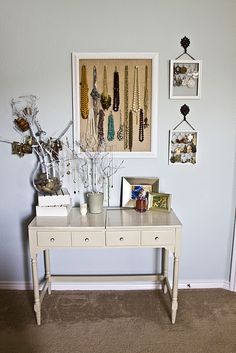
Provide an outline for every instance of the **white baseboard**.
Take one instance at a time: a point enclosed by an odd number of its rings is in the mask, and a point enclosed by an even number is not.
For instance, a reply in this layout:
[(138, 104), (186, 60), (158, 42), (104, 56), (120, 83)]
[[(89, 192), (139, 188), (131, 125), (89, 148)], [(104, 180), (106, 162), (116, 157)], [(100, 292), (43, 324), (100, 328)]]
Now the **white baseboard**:
[[(148, 282), (148, 281), (142, 282), (144, 281), (126, 282), (116, 281), (114, 277), (114, 282), (109, 281), (109, 282), (104, 281), (94, 282), (62, 282), (52, 283), (52, 289), (57, 290), (151, 290), (161, 288), (160, 284), (152, 281)], [(220, 288), (229, 290), (229, 281), (220, 280), (218, 281), (179, 281), (179, 289), (207, 289)], [(13, 282), (9, 281), (0, 281), (0, 290), (33, 290), (32, 283), (28, 282), (22, 282), (18, 281)]]

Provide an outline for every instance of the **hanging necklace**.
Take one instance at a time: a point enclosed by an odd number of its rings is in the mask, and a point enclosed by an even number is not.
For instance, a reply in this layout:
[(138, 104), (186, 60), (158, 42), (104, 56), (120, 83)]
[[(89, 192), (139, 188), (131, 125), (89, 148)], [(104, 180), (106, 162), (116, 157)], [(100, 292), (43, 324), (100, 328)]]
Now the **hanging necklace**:
[(122, 122), (122, 114), (120, 109), (120, 123), (119, 128), (117, 132), (117, 139), (120, 141), (122, 141), (124, 137), (124, 126)]
[(148, 93), (148, 67), (146, 64), (145, 71), (145, 79), (144, 96), (144, 118), (145, 116), (144, 121), (144, 128), (145, 128), (149, 127), (148, 118), (147, 116), (148, 112), (148, 98), (149, 100)]
[(93, 88), (90, 94), (93, 100), (93, 108), (94, 112), (95, 128), (97, 132), (97, 121), (98, 111), (100, 100), (101, 95), (100, 94), (97, 89), (97, 73), (96, 66), (94, 66), (93, 69)]
[(89, 111), (89, 115), (87, 121), (86, 131), (85, 136), (85, 140), (86, 146), (90, 147), (90, 148), (95, 146), (97, 142), (97, 138), (96, 134), (95, 123), (93, 114), (93, 110), (91, 108)]
[(116, 65), (113, 79), (113, 111), (118, 111), (119, 109), (120, 98), (119, 93), (119, 74), (117, 70), (117, 66)]
[(130, 152), (131, 152), (133, 145), (133, 115), (132, 110), (130, 110), (129, 115), (129, 148)]
[(86, 66), (84, 65), (82, 65), (81, 80), (81, 98), (80, 96), (81, 115), (83, 119), (87, 119), (89, 114), (89, 109), (88, 105), (89, 101), (88, 94), (88, 86), (87, 77)]
[(144, 119), (143, 113), (143, 109), (140, 109), (139, 127), (139, 141), (142, 142), (144, 141), (144, 126), (143, 119), (144, 121), (143, 117)]
[(108, 124), (107, 139), (109, 141), (113, 141), (114, 139), (115, 134), (114, 119), (112, 112), (113, 111), (111, 111), (108, 117)]
[(128, 85), (128, 67), (126, 64), (125, 68), (124, 85), (124, 149), (126, 149), (128, 148), (129, 134), (129, 120), (128, 101), (129, 96)]
[(140, 102), (140, 98), (139, 81), (139, 67), (137, 66), (135, 66), (134, 71), (134, 76), (133, 93), (132, 110), (136, 115), (136, 125), (138, 125), (138, 120), (139, 114), (138, 114), (141, 107)]
[(111, 98), (109, 94), (108, 93), (107, 77), (107, 73), (106, 66), (104, 66), (103, 77), (103, 91), (101, 95), (101, 103), (102, 107), (104, 110), (108, 110), (108, 109), (111, 105)]
[(103, 110), (101, 108), (99, 112), (98, 129), (98, 141), (100, 146), (105, 142), (104, 135), (104, 118), (105, 114)]

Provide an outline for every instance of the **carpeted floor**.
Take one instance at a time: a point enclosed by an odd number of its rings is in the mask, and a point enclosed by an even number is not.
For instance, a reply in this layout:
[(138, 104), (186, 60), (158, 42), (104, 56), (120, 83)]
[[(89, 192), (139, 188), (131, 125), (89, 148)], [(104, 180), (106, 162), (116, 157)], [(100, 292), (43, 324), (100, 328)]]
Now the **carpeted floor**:
[(175, 326), (170, 323), (170, 307), (169, 298), (160, 291), (69, 291), (65, 292), (57, 291), (45, 296), (42, 312), (42, 324), (39, 328), (36, 324), (32, 307), (33, 295), (31, 291), (0, 291), (0, 353), (124, 353), (236, 353), (236, 294), (222, 289), (202, 290), (179, 290), (179, 308)]

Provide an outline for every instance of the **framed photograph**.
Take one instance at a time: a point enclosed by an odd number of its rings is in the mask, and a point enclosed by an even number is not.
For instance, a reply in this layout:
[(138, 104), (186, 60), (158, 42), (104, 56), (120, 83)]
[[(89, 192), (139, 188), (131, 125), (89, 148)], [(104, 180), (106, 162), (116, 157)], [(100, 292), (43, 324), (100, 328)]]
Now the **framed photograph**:
[(157, 211), (168, 212), (170, 212), (171, 208), (171, 194), (161, 193), (150, 193), (150, 207), (149, 209)]
[(197, 163), (198, 133), (196, 130), (171, 130), (169, 140), (169, 164), (182, 165), (194, 165)]
[(119, 158), (131, 158), (156, 157), (157, 153), (157, 138), (158, 74), (158, 53), (72, 53), (73, 104), (74, 141), (91, 146), (91, 151), (95, 153), (102, 144), (104, 151), (108, 149), (113, 151), (113, 156)]
[(170, 99), (200, 99), (201, 95), (201, 89), (202, 67), (202, 60), (193, 60), (170, 60)]
[(139, 193), (143, 190), (148, 193), (148, 197), (151, 192), (158, 192), (159, 190), (159, 179), (157, 178), (143, 178), (137, 177), (139, 178), (129, 177), (123, 177), (122, 180), (122, 207), (135, 207), (137, 197)]

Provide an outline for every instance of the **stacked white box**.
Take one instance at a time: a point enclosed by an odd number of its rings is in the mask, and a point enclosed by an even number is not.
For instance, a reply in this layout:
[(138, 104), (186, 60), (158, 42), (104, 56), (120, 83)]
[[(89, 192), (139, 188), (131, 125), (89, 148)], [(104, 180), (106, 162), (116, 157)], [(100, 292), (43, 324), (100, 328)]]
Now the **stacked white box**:
[(44, 195), (38, 194), (38, 206), (36, 206), (36, 215), (39, 216), (67, 216), (69, 213), (72, 207), (70, 195), (67, 189), (66, 188), (62, 188), (61, 190), (56, 193), (58, 194), (48, 195)]

